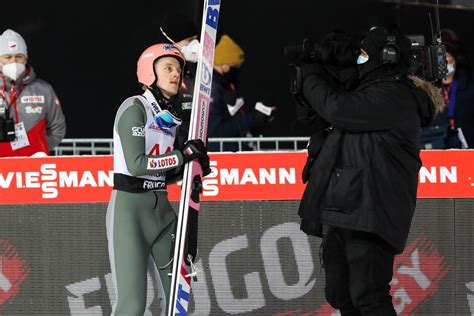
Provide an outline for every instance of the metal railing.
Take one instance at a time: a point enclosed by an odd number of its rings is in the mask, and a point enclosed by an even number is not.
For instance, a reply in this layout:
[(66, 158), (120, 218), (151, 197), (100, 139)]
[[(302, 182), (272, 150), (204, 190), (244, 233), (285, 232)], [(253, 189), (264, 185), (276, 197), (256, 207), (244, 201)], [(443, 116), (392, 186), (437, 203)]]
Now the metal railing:
[(83, 138), (74, 139), (70, 139), (63, 139), (62, 141), (53, 151), (55, 156), (64, 155), (108, 155), (113, 154), (113, 139), (103, 139), (89, 139)]
[(243, 138), (209, 138), (208, 140), (209, 144), (218, 144), (219, 148), (219, 151), (226, 151), (226, 146), (230, 146), (240, 151), (293, 151), (305, 149), (309, 138), (307, 137), (245, 137)]
[[(230, 146), (239, 151), (295, 151), (305, 149), (309, 138), (307, 137), (246, 137), (242, 138), (209, 138), (208, 143), (218, 145), (219, 151), (223, 151)], [(72, 138), (64, 139), (53, 151), (55, 155), (108, 155), (113, 154), (113, 139), (109, 138), (90, 138)]]

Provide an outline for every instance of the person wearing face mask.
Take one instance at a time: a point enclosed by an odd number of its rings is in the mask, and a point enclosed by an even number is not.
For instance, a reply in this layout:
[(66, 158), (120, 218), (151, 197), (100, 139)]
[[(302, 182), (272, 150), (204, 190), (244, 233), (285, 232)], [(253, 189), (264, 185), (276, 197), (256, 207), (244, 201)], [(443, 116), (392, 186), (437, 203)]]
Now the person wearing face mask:
[[(215, 48), (214, 67), (212, 79), (211, 102), (209, 117), (208, 136), (216, 138), (223, 137), (246, 137), (253, 130), (261, 130), (267, 122), (273, 118), (275, 107), (261, 102), (257, 102), (254, 108), (244, 108), (245, 102), (239, 91), (240, 69), (245, 59), (243, 49), (229, 36), (224, 33), (221, 37)], [(239, 151), (238, 144), (232, 143), (225, 143), (223, 147), (223, 151)], [(220, 147), (218, 143), (212, 143), (208, 147), (209, 151), (220, 151)], [(242, 150), (251, 150), (251, 148), (242, 148)]]
[(415, 210), (419, 170), (421, 166), (418, 146), (421, 127), (430, 123), (437, 109), (442, 103), (436, 87), (426, 82), (407, 75), (411, 56), (411, 41), (394, 26), (372, 28), (367, 32), (360, 43), (357, 64), (359, 83), (354, 89), (339, 89), (333, 85), (328, 70), (320, 63), (303, 64), (301, 68), (302, 94), (308, 104), (329, 126), (326, 130), (326, 136), (318, 139), (320, 149), (313, 163), (308, 166), (308, 180), (298, 211), (301, 218), (301, 231), (322, 238), (320, 256), (325, 273), (325, 296), (330, 305), (340, 311), (341, 316), (358, 315), (396, 315), (390, 292), (390, 283), (393, 277), (394, 258), (404, 250)]
[(142, 87), (144, 93), (127, 98), (121, 105), (117, 111), (113, 128), (114, 152), (114, 185), (108, 206), (106, 223), (110, 263), (117, 299), (113, 307), (112, 315), (143, 315), (145, 308), (147, 284), (147, 269), (155, 277), (157, 290), (161, 299), (161, 314), (165, 315), (169, 302), (173, 249), (176, 220), (176, 214), (173, 210), (168, 199), (167, 185), (182, 178), (183, 165), (197, 159), (202, 168), (204, 176), (210, 173), (209, 160), (206, 148), (202, 140), (187, 140), (181, 148), (173, 148), (178, 126), (183, 122), (176, 111), (182, 80), (182, 70), (185, 65), (185, 59), (180, 50), (170, 44), (160, 43), (151, 46), (144, 50), (138, 59), (137, 68), (138, 81)]
[(474, 148), (474, 81), (473, 74), (462, 45), (457, 36), (452, 30), (444, 29), (442, 32), (442, 42), (446, 47), (447, 75), (439, 84), (441, 88), (441, 92), (444, 98), (444, 104), (443, 111), (436, 116), (434, 121), (430, 126), (423, 129), (420, 144), (421, 149), (467, 148)]
[(6, 29), (0, 37), (0, 157), (17, 156), (47, 155), (59, 144), (66, 134), (66, 124), (59, 100), (50, 84), (38, 78), (32, 66), (28, 64), (28, 56), (26, 43), (21, 35), (10, 29)]

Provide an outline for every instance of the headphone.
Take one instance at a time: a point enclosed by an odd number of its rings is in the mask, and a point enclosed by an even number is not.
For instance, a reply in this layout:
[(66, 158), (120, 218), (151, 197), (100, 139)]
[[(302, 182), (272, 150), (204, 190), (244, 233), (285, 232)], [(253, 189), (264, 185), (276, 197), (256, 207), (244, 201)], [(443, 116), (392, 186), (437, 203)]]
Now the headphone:
[(380, 58), (383, 64), (388, 64), (392, 65), (398, 63), (400, 59), (400, 52), (398, 47), (396, 44), (396, 37), (395, 33), (392, 28), (387, 28), (387, 32), (386, 43), (380, 52)]

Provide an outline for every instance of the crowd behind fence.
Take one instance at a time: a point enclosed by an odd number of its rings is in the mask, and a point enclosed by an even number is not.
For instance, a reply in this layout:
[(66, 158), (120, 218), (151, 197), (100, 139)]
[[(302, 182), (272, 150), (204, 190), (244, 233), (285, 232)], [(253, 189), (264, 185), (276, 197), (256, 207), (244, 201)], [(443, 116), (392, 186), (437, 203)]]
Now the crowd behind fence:
[[(208, 143), (217, 143), (221, 151), (226, 143), (238, 143), (238, 151), (246, 151), (250, 150), (261, 151), (296, 151), (306, 149), (307, 143), (310, 137), (246, 137), (242, 138), (209, 138)], [(109, 138), (72, 138), (68, 139), (64, 139), (54, 150), (54, 155), (109, 155), (113, 154), (113, 139)]]

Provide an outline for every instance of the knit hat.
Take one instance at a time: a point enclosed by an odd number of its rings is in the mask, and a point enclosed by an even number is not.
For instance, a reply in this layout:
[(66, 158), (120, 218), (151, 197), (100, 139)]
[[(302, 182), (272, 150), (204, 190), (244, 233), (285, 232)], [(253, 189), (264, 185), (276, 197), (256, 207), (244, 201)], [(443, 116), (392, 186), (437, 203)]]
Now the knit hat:
[[(366, 35), (361, 44), (361, 48), (365, 50), (369, 54), (370, 58), (375, 58), (380, 59), (380, 52), (385, 45), (387, 45), (387, 40), (388, 32), (386, 27), (375, 27), (370, 30)], [(395, 43), (398, 48), (399, 52), (403, 57), (408, 58), (411, 54), (411, 44), (410, 40), (396, 29), (392, 30), (392, 32), (396, 37)], [(381, 60), (378, 61), (381, 62)]]
[[(411, 58), (411, 41), (404, 35), (400, 32), (396, 26), (390, 25), (386, 27), (374, 27), (366, 34), (361, 43), (361, 48), (368, 53), (370, 59), (366, 62), (358, 65), (359, 77), (361, 78), (373, 70), (378, 69), (382, 71), (387, 71), (380, 68), (389, 64), (392, 72), (399, 73), (406, 73), (410, 64)], [(398, 62), (395, 64), (383, 63), (381, 51), (388, 43), (388, 38), (389, 34), (395, 35), (395, 41), (394, 43), (399, 56)]]
[(0, 56), (10, 54), (24, 54), (27, 58), (27, 47), (25, 42), (22, 36), (16, 32), (10, 29), (6, 29), (0, 37)]
[(241, 65), (244, 61), (244, 52), (241, 47), (237, 44), (227, 35), (222, 35), (219, 42), (216, 46), (215, 51), (214, 61), (214, 65), (220, 65), (224, 64), (235, 65)]

